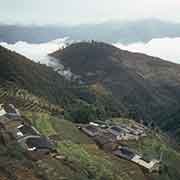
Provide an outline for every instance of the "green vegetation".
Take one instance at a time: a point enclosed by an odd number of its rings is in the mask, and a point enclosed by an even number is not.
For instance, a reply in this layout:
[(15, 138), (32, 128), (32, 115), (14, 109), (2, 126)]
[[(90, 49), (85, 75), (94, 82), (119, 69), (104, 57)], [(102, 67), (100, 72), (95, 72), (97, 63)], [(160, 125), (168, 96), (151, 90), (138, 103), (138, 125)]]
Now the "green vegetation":
[(165, 137), (162, 135), (154, 133), (149, 133), (147, 137), (140, 139), (140, 141), (136, 142), (127, 142), (128, 146), (133, 147), (131, 148), (138, 150), (136, 151), (140, 153), (147, 159), (155, 159), (153, 158), (160, 159), (161, 155), (162, 157), (162, 171), (160, 175), (161, 176), (155, 176), (152, 178), (159, 180), (178, 180), (180, 176), (179, 170), (180, 162), (180, 153), (173, 149), (169, 143), (167, 141), (166, 137)]
[[(20, 147), (16, 145), (7, 147), (1, 149), (0, 160), (9, 162), (15, 166), (16, 162), (21, 168), (30, 166), (30, 169), (38, 175), (38, 178), (48, 180), (66, 179), (77, 180), (177, 180), (180, 176), (178, 168), (180, 164), (180, 156), (178, 152), (171, 147), (170, 143), (165, 140), (164, 136), (154, 133), (150, 133), (148, 137), (144, 138), (137, 142), (128, 142), (128, 145), (134, 148), (141, 153), (147, 158), (159, 158), (162, 151), (163, 153), (162, 174), (146, 174), (141, 168), (130, 162), (113, 156), (100, 150), (93, 141), (79, 130), (74, 123), (86, 123), (90, 121), (103, 120), (115, 117), (132, 117), (135, 119), (143, 119), (149, 124), (153, 122), (169, 132), (175, 129), (175, 135), (178, 134), (178, 113), (177, 108), (180, 101), (178, 94), (179, 87), (173, 88), (178, 83), (177, 79), (179, 71), (179, 66), (146, 56), (138, 54), (130, 54), (127, 52), (117, 50), (116, 48), (103, 43), (91, 42), (93, 43), (79, 43), (64, 49), (59, 53), (55, 53), (58, 58), (60, 56), (72, 69), (76, 74), (80, 74), (84, 82), (91, 85), (82, 86), (74, 82), (66, 80), (47, 66), (34, 63), (24, 57), (0, 47), (0, 99), (1, 103), (13, 103), (18, 107), (32, 124), (43, 134), (49, 137), (56, 142), (58, 153), (66, 158), (61, 159), (56, 159), (50, 156), (37, 162), (34, 162), (28, 159)], [(114, 122), (120, 122), (129, 123), (127, 118), (113, 118)], [(171, 122), (167, 120), (174, 112), (176, 116)], [(131, 59), (138, 64), (129, 63)], [(22, 162), (28, 163), (24, 166)], [(169, 86), (165, 87), (168, 81)], [(85, 59), (88, 63), (83, 63)]]
[(75, 122), (82, 122), (82, 123), (95, 120), (96, 119), (104, 119), (104, 117), (109, 117), (114, 114), (119, 114), (119, 109), (115, 102), (109, 93), (105, 93), (101, 94), (96, 92), (87, 86), (80, 86), (78, 83), (66, 80), (51, 68), (44, 65), (39, 64), (35, 63), (24, 57), (8, 50), (2, 47), (0, 47), (0, 90), (0, 99), (2, 103), (10, 101), (11, 102), (24, 111), (47, 112), (52, 113), (58, 115), (64, 113), (66, 118)]
[[(169, 145), (164, 136), (154, 133), (149, 133), (148, 136), (137, 141), (128, 142), (128, 145), (144, 155), (147, 158), (159, 158), (162, 151), (163, 153), (163, 158), (162, 171), (160, 175), (156, 174), (145, 174), (141, 168), (130, 162), (114, 156), (99, 149), (94, 142), (77, 128), (75, 124), (60, 117), (60, 118), (52, 116), (49, 113), (24, 111), (23, 114), (41, 133), (48, 136), (56, 142), (56, 147), (60, 156), (64, 156), (66, 159), (58, 160), (50, 156), (37, 162), (32, 162), (26, 159), (26, 157), (21, 149), (10, 147), (8, 151), (2, 150), (0, 156), (3, 157), (7, 157), (12, 161), (21, 161), (26, 162), (26, 166), (31, 164), (31, 167), (36, 176), (40, 178), (50, 180), (64, 179), (81, 180), (149, 180), (178, 180), (179, 174), (178, 168), (180, 164), (180, 154)], [(113, 121), (116, 122), (131, 123), (131, 120), (120, 118), (114, 118)]]
[[(96, 146), (94, 142), (77, 128), (72, 122), (59, 118), (53, 117), (47, 114), (41, 113), (32, 113), (28, 112), (24, 113), (31, 121), (34, 125), (39, 124), (37, 127), (40, 132), (44, 127), (40, 123), (36, 123), (40, 118), (43, 122), (43, 118), (49, 128), (56, 132), (55, 136), (52, 133), (51, 138), (57, 141), (57, 147), (59, 154), (64, 155), (67, 159), (58, 162), (54, 159), (49, 158), (49, 159), (42, 160), (38, 166), (43, 172), (46, 165), (46, 177), (60, 176), (68, 179), (79, 180), (97, 180), (105, 180), (103, 179), (112, 180), (132, 180), (132, 175), (134, 176), (133, 180), (144, 180), (144, 175), (140, 168), (129, 162), (115, 157), (109, 154), (105, 153)], [(44, 131), (45, 135), (49, 135), (48, 131)], [(62, 172), (66, 169), (66, 173)], [(53, 170), (48, 171), (49, 168)], [(58, 175), (55, 173), (57, 171)]]
[(56, 132), (52, 125), (53, 118), (46, 113), (32, 113), (28, 112), (26, 113), (25, 113), (28, 118), (36, 129), (38, 129), (40, 132), (41, 133), (48, 136), (55, 135), (56, 135)]
[[(92, 144), (93, 142), (87, 136), (80, 132), (76, 126), (71, 122), (67, 120), (65, 120), (61, 118), (54, 117), (46, 113), (40, 113), (28, 112), (24, 112), (24, 114), (32, 123), (37, 129), (45, 135), (49, 136), (53, 136), (55, 138), (59, 141), (67, 140), (67, 141), (71, 140), (73, 142), (78, 144), (81, 143), (85, 144), (87, 143)], [(44, 127), (45, 125), (45, 129), (44, 131)]]
[(67, 161), (78, 170), (79, 169), (83, 170), (83, 173), (86, 174), (89, 178), (90, 179), (98, 179), (96, 180), (103, 179), (115, 179), (115, 175), (113, 175), (111, 163), (110, 161), (103, 159), (99, 157), (94, 156), (89, 153), (80, 145), (75, 144), (65, 141), (67, 142), (61, 142), (58, 144), (58, 148), (59, 152), (63, 153), (67, 158)]
[[(179, 112), (180, 98), (179, 94), (180, 88), (179, 78), (180, 72), (180, 65), (175, 64), (153, 57), (137, 53), (133, 53), (119, 49), (111, 45), (105, 43), (92, 41), (93, 42), (82, 42), (71, 44), (66, 48), (56, 51), (51, 55), (59, 60), (65, 67), (70, 68), (72, 72), (80, 77), (85, 84), (90, 84), (90, 90), (94, 92), (98, 98), (103, 97), (100, 102), (104, 102), (97, 105), (101, 110), (102, 116), (105, 115), (105, 118), (110, 117), (118, 117), (123, 116), (133, 119), (139, 120), (143, 119), (146, 123), (158, 126), (164, 130), (169, 132), (175, 136), (179, 134)], [(104, 94), (107, 98), (107, 93), (111, 100), (107, 102), (104, 97)]]
[[(71, 178), (74, 176), (74, 179), (95, 179), (100, 180), (106, 178), (109, 180), (130, 180), (135, 179), (139, 180), (148, 178), (151, 180), (178, 180), (179, 176), (180, 176), (178, 168), (180, 164), (180, 155), (177, 151), (173, 149), (164, 136), (157, 133), (149, 132), (147, 137), (140, 139), (140, 141), (131, 141), (126, 144), (131, 147), (148, 159), (152, 159), (155, 158), (159, 159), (162, 152), (163, 152), (163, 156), (162, 171), (160, 175), (156, 174), (144, 174), (141, 169), (132, 163), (122, 159), (113, 156), (104, 152), (97, 147), (92, 140), (80, 131), (78, 129), (74, 124), (66, 120), (60, 118), (56, 118), (44, 113), (31, 113), (29, 112), (25, 114), (38, 129), (39, 130), (47, 135), (51, 134), (51, 138), (54, 138), (57, 142), (57, 146), (58, 152), (67, 158), (63, 161), (58, 162), (52, 159), (47, 159), (42, 161), (40, 166), (43, 166), (43, 164), (51, 164), (52, 168), (54, 168), (53, 172), (57, 171), (66, 170)], [(131, 120), (124, 118), (114, 118), (113, 122), (131, 123)], [(52, 134), (47, 131), (41, 131), (42, 129), (47, 129), (48, 126)], [(40, 120), (42, 122), (43, 120), (47, 127), (44, 127), (43, 123), (36, 123)], [(61, 176), (66, 177), (67, 179), (67, 174), (62, 173)]]
[[(133, 141), (123, 142), (123, 144), (128, 146), (133, 149), (138, 153), (142, 155), (145, 159), (149, 160), (154, 159), (159, 159), (159, 161), (162, 157), (161, 175), (153, 175), (153, 180), (170, 180), (168, 179), (178, 180), (180, 176), (179, 170), (180, 162), (180, 154), (178, 150), (175, 150), (169, 142), (169, 137), (165, 136), (161, 131), (153, 130), (149, 130), (146, 137), (142, 138), (141, 139), (137, 141)], [(126, 118), (113, 118), (111, 119), (113, 123), (120, 123), (129, 124), (133, 123), (133, 121)]]
[(80, 105), (75, 107), (65, 114), (65, 118), (69, 119), (75, 122), (76, 123), (86, 123), (96, 120), (97, 116), (95, 107), (91, 105), (84, 104), (80, 104)]

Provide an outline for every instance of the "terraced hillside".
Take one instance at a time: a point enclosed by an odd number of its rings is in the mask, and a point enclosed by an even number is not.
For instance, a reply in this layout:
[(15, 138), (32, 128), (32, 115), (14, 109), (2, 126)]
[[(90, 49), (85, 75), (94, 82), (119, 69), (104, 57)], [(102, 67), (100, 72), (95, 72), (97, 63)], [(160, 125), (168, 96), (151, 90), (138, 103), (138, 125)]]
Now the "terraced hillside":
[(50, 112), (54, 114), (62, 114), (64, 110), (58, 106), (51, 104), (45, 99), (42, 98), (44, 97), (33, 96), (35, 95), (31, 94), (26, 90), (21, 89), (9, 85), (8, 87), (7, 84), (5, 88), (5, 86), (0, 86), (0, 102), (3, 103), (12, 103), (19, 107), (21, 110), (26, 111), (45, 112)]
[[(43, 98), (48, 99), (48, 101), (54, 104), (60, 104), (61, 102), (61, 97), (66, 95), (66, 93), (63, 88), (67, 88), (68, 86), (68, 82), (66, 81), (60, 76), (50, 68), (49, 68), (44, 65), (37, 64), (22, 56), (8, 50), (2, 47), (0, 47), (0, 79), (1, 85), (13, 85), (18, 88), (20, 89), (24, 89), (33, 94), (40, 97), (43, 96)], [(59, 96), (60, 93), (63, 96)]]
[[(86, 121), (96, 119), (102, 119), (106, 117), (110, 117), (113, 115), (117, 115), (121, 114), (121, 112), (116, 104), (118, 103), (112, 97), (110, 93), (98, 94), (93, 90), (86, 86), (80, 86), (76, 82), (68, 81), (61, 76), (51, 68), (44, 65), (39, 64), (35, 63), (24, 57), (20, 55), (6, 49), (0, 46), (0, 81), (2, 93), (5, 93), (3, 97), (11, 96), (15, 96), (15, 100), (20, 99), (21, 102), (28, 99), (23, 106), (31, 110), (32, 108), (36, 109), (36, 107), (41, 110), (50, 109), (54, 111), (61, 111), (61, 108), (65, 110), (64, 114), (70, 119), (76, 121), (82, 120)], [(85, 116), (82, 114), (88, 114)], [(18, 101), (13, 103), (18, 103)], [(79, 114), (78, 116), (75, 114)]]

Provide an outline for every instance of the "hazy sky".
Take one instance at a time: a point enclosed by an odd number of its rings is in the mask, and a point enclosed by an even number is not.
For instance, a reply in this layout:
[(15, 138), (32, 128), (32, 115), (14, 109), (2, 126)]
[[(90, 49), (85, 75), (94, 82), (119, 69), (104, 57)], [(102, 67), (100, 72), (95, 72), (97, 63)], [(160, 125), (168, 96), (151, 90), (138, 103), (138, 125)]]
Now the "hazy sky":
[(180, 22), (180, 0), (0, 0), (0, 22), (11, 24), (17, 23), (20, 24), (54, 24), (61, 23), (70, 24), (93, 23), (98, 23), (103, 21), (116, 20), (132, 20), (148, 18), (156, 18), (164, 20), (171, 21)]

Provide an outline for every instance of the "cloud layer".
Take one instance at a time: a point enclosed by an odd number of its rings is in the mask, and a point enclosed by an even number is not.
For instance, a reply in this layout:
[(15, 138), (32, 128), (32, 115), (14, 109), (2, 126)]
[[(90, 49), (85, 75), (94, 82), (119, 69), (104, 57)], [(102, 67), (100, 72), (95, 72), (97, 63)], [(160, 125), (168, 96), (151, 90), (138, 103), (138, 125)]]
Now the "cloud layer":
[[(138, 52), (146, 54), (153, 56), (159, 57), (166, 60), (174, 62), (180, 64), (180, 38), (164, 38), (160, 39), (154, 39), (150, 41), (147, 43), (142, 43), (142, 42), (125, 45), (124, 45), (120, 43), (113, 44), (117, 47), (126, 50), (134, 52)], [(48, 54), (57, 50), (63, 46), (66, 46), (66, 43), (70, 43), (74, 42), (72, 41), (67, 38), (63, 38), (45, 43), (37, 44), (32, 44), (25, 42), (18, 42), (14, 44), (8, 44), (3, 42), (1, 43), (0, 44), (1, 45), (9, 49), (17, 52), (18, 53), (23, 55), (36, 62), (39, 62), (43, 64), (49, 65), (53, 65), (48, 56), (47, 57)]]
[(165, 60), (166, 60), (180, 64), (180, 38), (164, 38), (160, 39), (153, 39), (147, 43), (142, 43), (142, 42), (130, 44), (128, 45), (124, 45), (120, 43), (113, 44), (117, 47), (126, 50), (134, 52), (138, 52), (161, 58)]
[(53, 52), (64, 46), (66, 46), (67, 41), (68, 43), (68, 39), (67, 37), (60, 39), (59, 39), (45, 43), (37, 44), (33, 44), (25, 42), (20, 41), (14, 44), (9, 44), (5, 42), (1, 42), (0, 45), (11, 50), (16, 52), (27, 57), (28, 58), (36, 62), (41, 62), (39, 63), (48, 65), (53, 62), (51, 62), (49, 56), (48, 58), (48, 54)]

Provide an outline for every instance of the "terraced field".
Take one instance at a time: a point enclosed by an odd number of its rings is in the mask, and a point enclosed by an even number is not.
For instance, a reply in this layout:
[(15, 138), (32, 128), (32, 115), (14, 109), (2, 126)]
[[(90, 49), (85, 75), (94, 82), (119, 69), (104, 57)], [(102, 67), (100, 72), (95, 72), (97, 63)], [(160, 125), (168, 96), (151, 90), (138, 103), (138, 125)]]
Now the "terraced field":
[(26, 111), (45, 112), (51, 112), (56, 114), (58, 113), (62, 113), (63, 111), (63, 109), (58, 106), (51, 104), (45, 99), (44, 98), (35, 96), (27, 91), (27, 90), (20, 89), (16, 87), (12, 86), (8, 86), (6, 87), (0, 86), (0, 103), (7, 103), (9, 102), (14, 104), (21, 110)]

